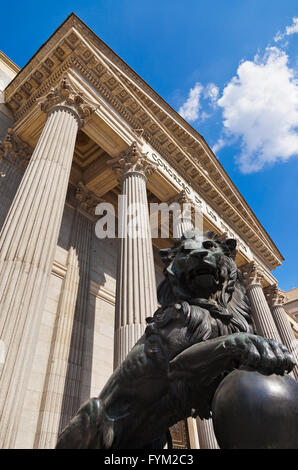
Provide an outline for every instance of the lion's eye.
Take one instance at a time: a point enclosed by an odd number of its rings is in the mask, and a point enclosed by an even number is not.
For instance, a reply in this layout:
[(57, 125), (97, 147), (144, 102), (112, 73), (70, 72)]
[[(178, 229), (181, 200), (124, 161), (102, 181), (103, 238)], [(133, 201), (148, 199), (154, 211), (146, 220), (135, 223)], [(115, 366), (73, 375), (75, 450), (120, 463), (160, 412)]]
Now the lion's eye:
[(208, 241), (205, 241), (202, 243), (203, 247), (207, 249), (214, 248), (215, 246), (215, 245), (212, 241), (206, 240)]

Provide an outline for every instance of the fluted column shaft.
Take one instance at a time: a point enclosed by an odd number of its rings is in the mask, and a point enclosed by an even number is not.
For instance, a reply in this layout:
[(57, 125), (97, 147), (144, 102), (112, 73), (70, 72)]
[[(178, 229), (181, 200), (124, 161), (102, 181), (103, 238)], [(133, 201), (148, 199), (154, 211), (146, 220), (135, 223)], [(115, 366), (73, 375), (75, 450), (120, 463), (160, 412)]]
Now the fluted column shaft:
[(247, 295), (251, 306), (252, 315), (256, 330), (256, 333), (266, 338), (271, 338), (281, 342), (281, 339), (274, 321), (261, 284), (261, 280), (262, 274), (260, 270), (253, 261), (243, 270), (245, 278)]
[[(153, 251), (149, 220), (148, 205), (146, 187), (146, 176), (152, 168), (134, 144), (126, 153), (121, 155), (119, 167), (122, 175), (122, 194), (125, 198), (122, 205), (122, 222), (121, 226), (122, 236), (119, 247), (118, 260), (115, 314), (115, 334), (114, 367), (118, 366), (143, 333), (145, 328), (145, 319), (153, 314), (157, 307), (156, 282), (155, 277)], [(129, 213), (134, 204), (136, 208), (136, 214)], [(135, 222), (133, 224), (132, 216)]]
[(273, 319), (272, 314), (268, 305), (261, 284), (255, 284), (251, 285), (247, 288), (247, 293), (250, 303), (252, 309), (252, 313), (257, 333), (262, 336), (266, 338), (271, 338), (275, 339), (281, 343), (281, 339)]
[(193, 206), (192, 202), (188, 197), (185, 190), (184, 190), (179, 193), (173, 197), (167, 202), (170, 207), (173, 211), (172, 219), (173, 221), (173, 237), (178, 239), (182, 237), (184, 233), (192, 229), (193, 228), (192, 217), (192, 210)]
[(278, 330), (281, 338), (281, 342), (287, 347), (294, 357), (296, 361), (296, 365), (292, 371), (292, 373), (297, 381), (298, 379), (298, 342), (291, 327), (290, 322), (288, 321), (286, 313), (282, 305), (275, 304), (271, 307), (271, 311)]
[[(70, 94), (70, 88), (64, 81), (61, 87), (54, 90), (46, 97), (42, 109), (49, 113), (45, 125), (4, 223), (0, 236), (0, 338), (4, 342), (6, 353), (5, 361), (0, 370), (0, 447), (9, 448), (14, 446), (22, 404), (37, 342), (42, 312), (59, 232), (69, 178), (77, 132), (80, 124), (80, 110), (72, 98), (69, 106), (67, 100)], [(81, 105), (81, 95), (78, 99)]]
[(207, 420), (201, 420), (197, 417), (197, 425), (199, 440), (200, 449), (219, 449), (219, 448), (215, 435), (213, 425), (213, 423), (211, 419)]
[(0, 235), (0, 309), (1, 315), (0, 324), (1, 338), (5, 345), (6, 359), (1, 371), (0, 384), (0, 409), (2, 409), (0, 435), (0, 445), (5, 448), (13, 446), (21, 404), (26, 388), (26, 376), (33, 359), (47, 286), (60, 226), (78, 126), (78, 122), (73, 113), (65, 109), (56, 109), (49, 116), (6, 219)]
[(185, 233), (193, 228), (192, 220), (191, 218), (191, 214), (186, 213), (182, 213), (178, 220), (176, 224), (176, 227), (173, 227), (174, 233), (174, 237), (177, 238), (181, 238)]
[(279, 289), (277, 284), (269, 286), (265, 289), (265, 294), (269, 305), (271, 309), (272, 315), (279, 333), (282, 342), (288, 349), (294, 357), (297, 363), (292, 372), (292, 374), (298, 381), (298, 342), (293, 331), (290, 323), (287, 317), (287, 315), (283, 307), (284, 296), (281, 290)]

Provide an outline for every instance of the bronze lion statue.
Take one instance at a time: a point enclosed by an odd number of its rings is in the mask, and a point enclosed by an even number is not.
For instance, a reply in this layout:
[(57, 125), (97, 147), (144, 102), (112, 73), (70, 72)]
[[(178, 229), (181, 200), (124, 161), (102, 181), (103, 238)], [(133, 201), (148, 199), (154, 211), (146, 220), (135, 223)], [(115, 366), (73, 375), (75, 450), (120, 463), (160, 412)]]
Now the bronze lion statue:
[(276, 341), (255, 335), (248, 301), (240, 272), (235, 263), (236, 241), (232, 239), (223, 239), (210, 231), (202, 233), (193, 231), (187, 233), (170, 248), (160, 252), (165, 265), (164, 273), (165, 278), (158, 288), (158, 299), (161, 306), (152, 317), (146, 318), (147, 326), (144, 334), (129, 353), (123, 362), (114, 372), (97, 398), (92, 398), (82, 405), (77, 414), (59, 436), (56, 448), (137, 449), (163, 448), (169, 427), (190, 416), (208, 419), (211, 415), (212, 399), (219, 384), (229, 372), (242, 366), (248, 366), (260, 372), (282, 374), (286, 371), (291, 371), (295, 363), (287, 348)]

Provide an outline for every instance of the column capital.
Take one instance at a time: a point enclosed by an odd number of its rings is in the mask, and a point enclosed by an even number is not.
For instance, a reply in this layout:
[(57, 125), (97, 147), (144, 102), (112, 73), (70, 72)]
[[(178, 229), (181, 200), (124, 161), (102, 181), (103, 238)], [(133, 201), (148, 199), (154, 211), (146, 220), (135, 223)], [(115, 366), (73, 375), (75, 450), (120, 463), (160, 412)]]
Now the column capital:
[(264, 278), (264, 273), (262, 268), (254, 261), (252, 261), (240, 268), (243, 274), (245, 283), (245, 287), (248, 288), (254, 285), (258, 285), (262, 287), (262, 282)]
[(108, 162), (108, 165), (112, 167), (119, 175), (120, 173), (120, 179), (123, 180), (127, 176), (131, 174), (137, 174), (142, 176), (146, 178), (152, 175), (156, 170), (156, 165), (149, 160), (146, 153), (142, 152), (137, 142), (133, 142), (127, 150), (123, 152), (117, 157)]
[[(181, 222), (186, 221), (192, 221), (194, 213), (194, 205), (193, 201), (189, 198), (185, 190), (183, 188), (183, 190), (176, 194), (167, 201), (167, 204), (173, 208), (173, 213), (177, 212), (180, 216), (181, 220)], [(171, 222), (173, 222), (173, 215), (171, 212), (170, 217)]]
[(285, 298), (284, 294), (282, 292), (279, 288), (277, 283), (272, 285), (268, 286), (264, 289), (264, 293), (268, 303), (271, 308), (275, 306), (282, 306), (284, 302)]
[(96, 207), (99, 203), (105, 201), (101, 198), (100, 198), (93, 193), (89, 190), (86, 187), (83, 182), (79, 182), (76, 188), (75, 196), (77, 203), (77, 207), (78, 209), (83, 211), (94, 217), (95, 215), (95, 209)]
[(6, 135), (2, 141), (0, 141), (0, 162), (4, 158), (10, 162), (17, 166), (22, 166), (26, 167), (27, 166), (32, 155), (33, 151), (29, 145), (24, 142), (14, 133), (13, 129), (9, 128), (7, 131)]
[(41, 110), (48, 114), (58, 107), (63, 107), (69, 109), (75, 116), (78, 122), (79, 127), (84, 127), (85, 119), (89, 116), (99, 107), (87, 98), (82, 92), (76, 89), (76, 88), (70, 80), (68, 76), (64, 76), (61, 82), (56, 87), (51, 89), (50, 92), (39, 100)]
[(185, 190), (182, 190), (182, 191), (176, 194), (171, 198), (169, 199), (167, 203), (170, 204), (175, 202), (179, 204), (180, 204), (181, 207), (183, 207), (183, 204), (194, 204), (192, 200), (189, 197)]

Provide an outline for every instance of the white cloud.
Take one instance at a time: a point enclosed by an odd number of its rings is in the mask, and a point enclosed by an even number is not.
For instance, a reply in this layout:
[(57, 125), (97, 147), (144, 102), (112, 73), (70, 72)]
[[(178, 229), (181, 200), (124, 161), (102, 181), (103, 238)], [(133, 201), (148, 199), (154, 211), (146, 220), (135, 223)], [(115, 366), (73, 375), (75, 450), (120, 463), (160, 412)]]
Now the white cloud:
[(194, 87), (190, 89), (187, 100), (185, 102), (179, 109), (179, 113), (182, 117), (190, 122), (197, 121), (199, 118), (202, 122), (212, 115), (202, 110), (202, 106), (200, 101), (202, 97), (210, 103), (213, 108), (216, 106), (218, 97), (219, 91), (218, 87), (212, 83), (207, 84), (205, 87), (199, 82), (197, 82)]
[(194, 87), (190, 89), (188, 97), (185, 103), (180, 107), (178, 112), (182, 117), (190, 122), (195, 121), (199, 118), (200, 101), (200, 97), (203, 90), (203, 86), (198, 82), (197, 82)]
[(275, 35), (274, 40), (276, 42), (277, 42), (283, 39), (284, 36), (285, 35), (280, 32), (279, 32)]
[[(254, 61), (245, 61), (240, 64), (237, 71), (237, 76), (233, 78), (224, 89), (222, 96), (218, 101), (218, 105), (223, 109), (224, 127), (226, 136), (233, 136), (241, 139), (241, 153), (237, 159), (241, 170), (246, 173), (260, 170), (266, 164), (275, 162), (279, 160), (285, 161), (298, 153), (298, 88), (294, 70), (288, 67), (288, 55), (277, 47), (268, 47), (263, 57), (256, 56)], [(226, 144), (223, 137), (215, 146), (217, 151)]]
[(290, 35), (298, 33), (298, 17), (293, 17), (293, 21), (292, 25), (288, 26), (286, 26), (285, 31), (286, 32), (282, 33), (278, 32), (274, 38), (274, 41), (277, 42), (281, 40), (286, 36), (290, 36)]
[(219, 92), (219, 88), (213, 83), (210, 83), (205, 87), (204, 92), (204, 97), (211, 100), (212, 104), (216, 104)]
[(293, 20), (293, 24), (291, 26), (287, 26), (286, 29), (286, 35), (290, 35), (293, 34), (298, 33), (298, 17), (294, 17)]
[(201, 111), (200, 117), (200, 121), (202, 121), (202, 122), (211, 117), (211, 114), (208, 113), (204, 111), (202, 113)]
[(227, 143), (226, 139), (225, 139), (221, 137), (212, 148), (212, 150), (215, 154), (220, 150), (227, 145)]

